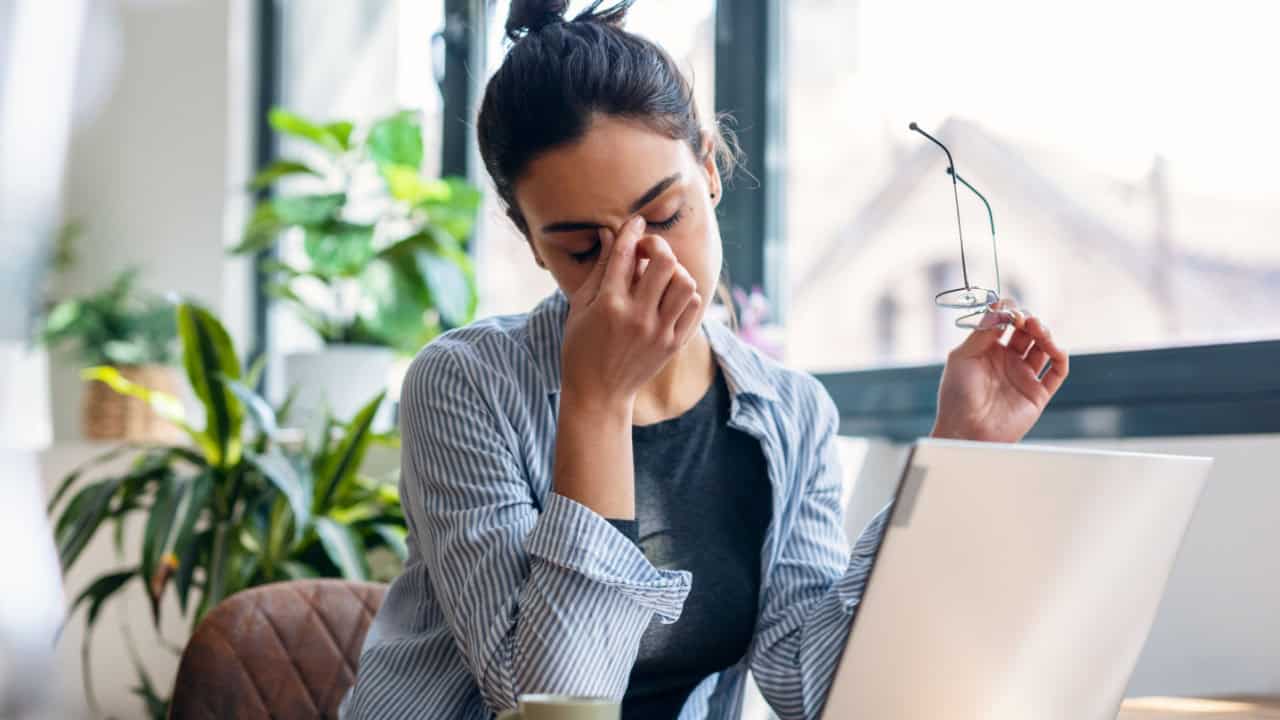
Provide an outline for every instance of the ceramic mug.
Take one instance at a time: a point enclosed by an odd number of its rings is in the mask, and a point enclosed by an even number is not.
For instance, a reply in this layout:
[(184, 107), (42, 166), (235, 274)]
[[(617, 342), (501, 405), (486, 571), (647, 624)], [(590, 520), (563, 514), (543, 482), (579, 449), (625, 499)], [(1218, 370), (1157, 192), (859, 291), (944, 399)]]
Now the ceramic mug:
[(518, 710), (507, 710), (500, 714), (496, 720), (621, 720), (621, 706), (619, 702), (601, 698), (538, 694), (520, 695)]

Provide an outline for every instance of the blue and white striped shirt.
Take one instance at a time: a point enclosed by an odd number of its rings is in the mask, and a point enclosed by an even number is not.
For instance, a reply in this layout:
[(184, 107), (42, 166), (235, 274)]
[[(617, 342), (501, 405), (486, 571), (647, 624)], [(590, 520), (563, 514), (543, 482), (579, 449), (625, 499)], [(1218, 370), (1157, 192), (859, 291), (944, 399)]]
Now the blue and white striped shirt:
[[(560, 380), (560, 353), (568, 300), (558, 291), (527, 314), (487, 319), (439, 337), (417, 355), (402, 390), (402, 496), (408, 527), (409, 557), (403, 574), (393, 582), (366, 638), (355, 685), (343, 706), (347, 719), (442, 718), (482, 719), (514, 705), (519, 694), (540, 692), (623, 698), (642, 634), (652, 621), (675, 622), (694, 579), (689, 572), (656, 569), (633, 543), (600, 515), (553, 491), (553, 466)], [(703, 326), (732, 395), (729, 425), (760, 440), (772, 490), (772, 518), (763, 545), (760, 605), (751, 648), (738, 664), (705, 680), (689, 697), (679, 720), (739, 718), (748, 670), (774, 711), (782, 718), (816, 718), (827, 692), (885, 523), (882, 512), (850, 553), (842, 530), (840, 473), (835, 442), (839, 414), (825, 389), (810, 375), (782, 368), (740, 341), (726, 326), (708, 320)]]

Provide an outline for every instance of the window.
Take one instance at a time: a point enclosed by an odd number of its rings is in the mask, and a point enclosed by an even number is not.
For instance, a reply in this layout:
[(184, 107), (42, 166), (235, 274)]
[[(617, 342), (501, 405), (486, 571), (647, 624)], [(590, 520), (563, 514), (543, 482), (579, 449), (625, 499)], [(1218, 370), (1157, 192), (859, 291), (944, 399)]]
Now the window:
[[(828, 371), (938, 362), (965, 334), (950, 324), (956, 315), (933, 307), (934, 292), (961, 284), (953, 192), (942, 152), (906, 127), (913, 120), (949, 145), (959, 173), (985, 194), (993, 205), (1003, 290), (1046, 319), (1074, 354), (1280, 338), (1280, 204), (1280, 134), (1280, 94), (1271, 91), (1280, 54), (1269, 30), (1280, 24), (1280, 9), (1270, 4), (1233, 2), (1210, 8), (1151, 2), (1077, 4), (1054, 11), (1008, 0), (922, 6), (882, 0), (788, 0), (784, 6), (787, 155), (785, 220), (787, 361), (809, 370)], [(972, 279), (993, 287), (990, 233), (982, 204), (960, 187), (963, 230)]]
[[(485, 177), (482, 181), (487, 190), (477, 239), (477, 263), (481, 302), (480, 316), (527, 311), (556, 288), (551, 276), (536, 266), (524, 239), (513, 226)], [(706, 123), (714, 114), (714, 0), (647, 0), (634, 5), (628, 14), (627, 28), (655, 41), (672, 55), (693, 84), (700, 115)], [(509, 3), (488, 4), (493, 14), (489, 19), (488, 77), (500, 66), (508, 47), (504, 32)], [(590, 3), (577, 0), (571, 4), (567, 17), (572, 17)], [(477, 90), (477, 98), (484, 92), (482, 87)]]

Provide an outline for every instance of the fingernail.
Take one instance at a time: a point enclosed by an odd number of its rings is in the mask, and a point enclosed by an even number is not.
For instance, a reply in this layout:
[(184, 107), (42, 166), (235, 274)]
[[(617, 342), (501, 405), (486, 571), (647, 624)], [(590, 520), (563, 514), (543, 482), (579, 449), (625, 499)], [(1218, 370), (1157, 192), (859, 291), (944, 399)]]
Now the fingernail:
[(644, 218), (640, 216), (636, 216), (628, 222), (628, 226), (638, 228), (644, 224)]

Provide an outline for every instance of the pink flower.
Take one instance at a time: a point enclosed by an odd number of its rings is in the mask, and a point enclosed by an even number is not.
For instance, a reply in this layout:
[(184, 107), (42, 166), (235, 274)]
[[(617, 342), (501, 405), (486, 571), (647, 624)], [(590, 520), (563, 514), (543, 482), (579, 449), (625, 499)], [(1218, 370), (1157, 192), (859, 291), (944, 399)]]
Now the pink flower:
[(766, 355), (778, 360), (782, 360), (783, 350), (781, 343), (774, 339), (780, 328), (775, 324), (767, 322), (770, 312), (768, 300), (758, 286), (753, 288), (749, 296), (742, 288), (736, 286), (731, 290), (738, 317), (737, 336), (746, 343), (755, 347)]

